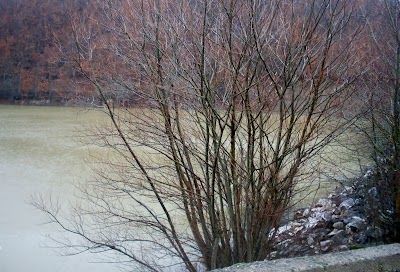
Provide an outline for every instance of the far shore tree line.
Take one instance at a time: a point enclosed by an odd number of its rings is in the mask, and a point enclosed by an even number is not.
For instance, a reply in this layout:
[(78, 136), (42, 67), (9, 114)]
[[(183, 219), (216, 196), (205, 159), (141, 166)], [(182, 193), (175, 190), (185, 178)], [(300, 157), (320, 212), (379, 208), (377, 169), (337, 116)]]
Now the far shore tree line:
[[(70, 105), (95, 106), (102, 105), (101, 98), (92, 85), (88, 83), (85, 76), (65, 53), (65, 49), (73, 50), (76, 45), (71, 38), (73, 24), (85, 23), (88, 41), (83, 42), (90, 42), (89, 54), (85, 60), (100, 67), (104, 65), (117, 65), (115, 56), (118, 52), (107, 47), (107, 41), (113, 35), (98, 22), (104, 14), (99, 0), (87, 1), (74, 0), (64, 1), (51, 0), (39, 1), (14, 0), (10, 1), (0, 0), (0, 24), (2, 28), (0, 35), (0, 101), (8, 103), (18, 103), (30, 101), (45, 102), (62, 105), (72, 100), (78, 103)], [(350, 28), (362, 30), (357, 38), (354, 54), (359, 58), (360, 64), (370, 68), (372, 64), (377, 68), (385, 65), (385, 60), (371, 42), (370, 30), (365, 25), (368, 16), (371, 27), (378, 28), (386, 27), (380, 23), (386, 16), (376, 12), (377, 4), (371, 1), (355, 0), (350, 3), (353, 7), (354, 14)], [(127, 90), (123, 87), (112, 84), (107, 87), (108, 99), (112, 99), (116, 105), (123, 107), (131, 107), (142, 105), (147, 102), (140, 94)], [(379, 80), (387, 82), (393, 79), (384, 70), (374, 69), (369, 69), (357, 87), (362, 95), (366, 91), (362, 83), (376, 77), (374, 72), (379, 71)], [(380, 40), (390, 40), (391, 32), (379, 32)], [(133, 72), (129, 68), (120, 66), (118, 72), (128, 75)], [(356, 70), (353, 75), (347, 74), (342, 80), (354, 80), (359, 76)], [(333, 72), (328, 72), (329, 77), (339, 77)], [(344, 39), (342, 46), (347, 45)], [(138, 78), (132, 75), (132, 80)]]
[[(400, 195), (400, 2), (392, 0), (377, 1), (367, 0), (245, 0), (149, 0), (89, 1), (69, 0), (62, 5), (67, 18), (63, 22), (65, 32), (53, 30), (54, 56), (65, 59), (65, 66), (79, 78), (79, 85), (95, 93), (96, 105), (101, 105), (109, 118), (109, 126), (94, 127), (85, 131), (93, 143), (110, 148), (115, 155), (94, 161), (95, 176), (81, 188), (80, 202), (73, 208), (70, 216), (64, 214), (61, 203), (40, 195), (32, 203), (47, 215), (49, 220), (77, 239), (57, 239), (63, 248), (76, 252), (111, 253), (121, 265), (142, 271), (199, 271), (225, 267), (236, 263), (258, 261), (268, 258), (283, 216), (319, 179), (324, 166), (320, 158), (326, 148), (349, 128), (356, 129), (370, 151), (373, 175), (370, 186), (377, 188), (379, 199), (375, 204), (377, 215), (375, 224), (392, 230), (389, 241), (399, 241)], [(74, 84), (73, 77), (58, 76), (60, 80)], [(3, 87), (9, 77), (3, 75)]]

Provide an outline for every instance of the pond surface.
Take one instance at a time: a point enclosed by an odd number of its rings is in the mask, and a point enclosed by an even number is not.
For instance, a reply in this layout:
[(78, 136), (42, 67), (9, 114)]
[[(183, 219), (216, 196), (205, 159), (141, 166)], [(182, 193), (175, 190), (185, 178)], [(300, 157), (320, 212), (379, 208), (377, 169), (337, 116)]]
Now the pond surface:
[(69, 271), (80, 272), (94, 271), (99, 272), (105, 271), (109, 272), (118, 271), (114, 265), (101, 263), (102, 259), (93, 255), (85, 254), (74, 256), (61, 256), (53, 249), (47, 246), (52, 245), (45, 236), (56, 232), (55, 228), (49, 225), (43, 225), (44, 219), (41, 213), (28, 204), (32, 195), (36, 193), (59, 195), (65, 200), (70, 198), (73, 194), (75, 185), (83, 181), (90, 176), (90, 170), (84, 160), (88, 155), (88, 148), (76, 141), (76, 131), (82, 123), (92, 122), (102, 117), (101, 113), (80, 109), (52, 107), (5, 106), (0, 104), (0, 272), (65, 272)]
[[(58, 196), (68, 205), (68, 200), (73, 200), (75, 186), (91, 177), (91, 171), (84, 159), (89, 157), (89, 152), (103, 151), (94, 146), (89, 147), (78, 141), (78, 130), (82, 128), (81, 124), (91, 124), (97, 122), (105, 122), (106, 116), (98, 110), (93, 110), (59, 107), (46, 107), (12, 106), (0, 105), (0, 272), (65, 272), (69, 271), (80, 272), (94, 271), (99, 272), (105, 271), (109, 272), (118, 271), (115, 265), (102, 262), (101, 256), (86, 254), (66, 257), (58, 255), (56, 251), (47, 245), (53, 245), (45, 235), (52, 234), (57, 234), (58, 229), (50, 225), (42, 225), (45, 219), (41, 213), (28, 204), (33, 194), (39, 194)], [(358, 165), (354, 163), (357, 158), (343, 149), (342, 145), (331, 145), (317, 163), (322, 165), (326, 159), (337, 161), (334, 165), (323, 167), (327, 170), (324, 179), (357, 173)], [(328, 184), (318, 195), (329, 193), (336, 184)], [(311, 194), (304, 203), (314, 200), (316, 194)]]

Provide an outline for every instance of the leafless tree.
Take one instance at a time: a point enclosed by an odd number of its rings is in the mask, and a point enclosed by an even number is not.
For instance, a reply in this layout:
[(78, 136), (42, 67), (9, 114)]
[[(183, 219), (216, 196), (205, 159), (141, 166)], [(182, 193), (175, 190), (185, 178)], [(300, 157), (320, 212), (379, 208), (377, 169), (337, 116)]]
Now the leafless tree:
[(373, 215), (373, 222), (383, 229), (390, 231), (388, 237), (389, 241), (399, 241), (400, 233), (400, 178), (399, 174), (400, 166), (400, 68), (400, 5), (398, 1), (387, 0), (383, 1), (367, 1), (363, 11), (368, 20), (367, 49), (369, 53), (367, 57), (371, 64), (369, 72), (365, 74), (363, 89), (367, 90), (365, 98), (367, 122), (361, 127), (372, 150), (373, 170), (372, 184), (367, 188), (375, 187), (376, 193), (369, 195), (369, 207)]
[[(71, 248), (93, 251), (115, 251), (131, 265), (138, 265), (141, 270), (155, 271), (182, 268), (191, 271), (224, 267), (237, 263), (263, 260), (269, 256), (271, 245), (283, 214), (293, 203), (294, 198), (304, 187), (303, 182), (313, 180), (319, 166), (315, 158), (347, 125), (340, 117), (342, 107), (353, 91), (352, 84), (360, 72), (354, 52), (353, 42), (359, 28), (350, 28), (353, 11), (350, 1), (332, 0), (292, 1), (281, 0), (221, 1), (144, 1), (124, 0), (99, 2), (92, 10), (94, 15), (82, 25), (74, 17), (71, 21), (77, 53), (74, 58), (81, 71), (95, 87), (105, 106), (112, 126), (92, 130), (91, 136), (99, 143), (115, 150), (113, 157), (102, 160), (101, 168), (96, 168), (97, 178), (82, 191), (86, 203), (76, 210), (76, 217), (64, 220), (57, 214), (59, 207), (38, 199), (34, 204), (65, 230), (82, 238), (80, 244), (70, 244)], [(109, 97), (116, 89), (123, 89), (139, 97), (142, 104), (134, 108), (115, 108)], [(99, 34), (94, 40), (87, 37), (90, 26), (96, 26)]]

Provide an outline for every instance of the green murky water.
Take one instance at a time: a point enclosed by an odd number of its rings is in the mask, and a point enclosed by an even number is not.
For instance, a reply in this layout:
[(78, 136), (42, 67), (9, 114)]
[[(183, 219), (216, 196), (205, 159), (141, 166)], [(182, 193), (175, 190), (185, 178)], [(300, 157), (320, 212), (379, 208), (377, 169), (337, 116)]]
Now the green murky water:
[[(64, 201), (71, 200), (74, 193), (74, 186), (90, 177), (91, 173), (85, 160), (92, 152), (106, 152), (97, 147), (84, 145), (79, 140), (79, 130), (85, 125), (107, 121), (107, 117), (98, 110), (87, 110), (74, 108), (56, 107), (37, 107), (0, 105), (0, 272), (9, 272), (27, 271), (36, 272), (72, 271), (76, 272), (91, 271), (113, 271), (114, 267), (108, 264), (88, 263), (92, 261), (99, 261), (92, 256), (84, 255), (74, 256), (69, 258), (57, 256), (52, 249), (43, 247), (46, 243), (46, 239), (43, 235), (57, 231), (51, 227), (40, 225), (43, 221), (42, 215), (27, 203), (32, 195), (36, 193), (52, 194), (59, 197)], [(359, 170), (358, 161), (360, 155), (343, 148), (342, 144), (333, 144), (325, 150), (324, 154), (310, 164), (310, 170), (314, 167), (325, 170), (319, 181), (330, 181), (332, 177), (340, 179), (357, 174)], [(309, 194), (306, 199), (302, 201), (302, 205), (310, 202), (322, 195), (330, 192), (337, 184), (327, 182), (320, 186), (312, 185), (311, 189), (323, 187), (317, 194)], [(357, 135), (347, 135), (342, 141), (354, 140), (353, 146), (357, 141)]]
[(24, 271), (39, 272), (72, 271), (76, 272), (99, 271), (115, 271), (114, 267), (106, 264), (92, 263), (100, 260), (87, 255), (68, 257), (58, 256), (54, 250), (47, 247), (49, 241), (43, 236), (56, 231), (50, 226), (43, 226), (43, 216), (27, 203), (32, 195), (36, 193), (51, 193), (65, 200), (70, 199), (74, 191), (74, 185), (90, 176), (90, 170), (84, 160), (88, 155), (88, 148), (76, 141), (77, 130), (81, 123), (91, 123), (101, 119), (102, 115), (98, 112), (69, 108), (47, 107), (9, 106), (0, 105), (0, 272), (17, 272)]

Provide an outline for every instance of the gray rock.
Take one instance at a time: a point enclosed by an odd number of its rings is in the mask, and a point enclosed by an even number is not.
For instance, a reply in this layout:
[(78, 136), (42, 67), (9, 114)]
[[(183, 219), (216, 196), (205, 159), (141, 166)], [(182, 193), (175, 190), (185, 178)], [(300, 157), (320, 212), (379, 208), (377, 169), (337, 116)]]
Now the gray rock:
[(308, 220), (306, 224), (306, 228), (308, 229), (312, 229), (316, 227), (319, 222), (319, 220), (315, 217), (311, 217), (311, 215), (308, 219)]
[(317, 203), (315, 206), (318, 207), (322, 207), (326, 209), (328, 209), (332, 207), (332, 201), (326, 198), (321, 198)]
[(329, 237), (330, 237), (342, 234), (344, 233), (344, 230), (341, 230), (335, 229), (329, 233), (328, 236)]
[(369, 189), (368, 192), (371, 196), (375, 198), (376, 196), (377, 198), (377, 188), (375, 187), (373, 187)]
[(351, 222), (351, 218), (344, 218), (343, 221), (344, 224), (346, 225)]
[(308, 235), (310, 236), (308, 237), (312, 237), (314, 240), (318, 235), (314, 233), (312, 233)]
[(284, 248), (287, 248), (290, 244), (291, 240), (290, 242), (290, 239), (287, 239), (279, 243), (278, 244), (278, 245)]
[(295, 211), (293, 215), (293, 219), (296, 220), (297, 220), (303, 217), (303, 211), (304, 213), (303, 209), (302, 209)]
[(349, 194), (354, 192), (354, 188), (351, 186), (344, 186), (344, 191), (348, 194)]
[(357, 229), (353, 228), (349, 227), (351, 226), (347, 227), (347, 224), (345, 230), (346, 234), (351, 235), (352, 233), (357, 231)]
[[(279, 227), (274, 246), (275, 253), (270, 255), (271, 258), (279, 257), (300, 256), (309, 254), (344, 251), (349, 249), (350, 246), (356, 243), (361, 244), (377, 241), (383, 237), (384, 231), (378, 228), (368, 227), (365, 217), (363, 207), (356, 203), (361, 200), (345, 192), (343, 193), (333, 194), (326, 198), (321, 198), (314, 207), (309, 207), (298, 209), (294, 212), (294, 220), (289, 221), (284, 225)], [(372, 190), (370, 193), (375, 194)]]
[(294, 245), (294, 246), (290, 248), (290, 251), (293, 253), (288, 256), (292, 255), (295, 255), (299, 253), (300, 252), (304, 252), (306, 249), (303, 247), (299, 245)]
[(325, 213), (322, 213), (322, 218), (325, 222), (329, 222), (332, 221), (332, 217), (331, 213), (327, 212), (323, 212)]
[(331, 200), (337, 207), (340, 206), (341, 203), (349, 198), (347, 195), (343, 194), (340, 194), (332, 196)]
[(314, 207), (316, 208), (312, 208), (311, 211), (312, 214), (310, 215), (317, 214), (318, 214), (324, 211), (325, 209), (322, 207)]
[(366, 232), (364, 232), (360, 233), (356, 238), (357, 238), (357, 243), (360, 244), (364, 244), (368, 242), (368, 238), (366, 234), (364, 233)]
[(314, 244), (314, 240), (312, 236), (308, 236), (307, 238), (307, 242), (309, 246), (312, 246)]
[(353, 232), (357, 232), (363, 230), (364, 230), (367, 228), (367, 224), (365, 220), (357, 216), (353, 216), (351, 219), (351, 220), (346, 226), (346, 232), (349, 233), (352, 231)]
[(349, 198), (348, 199), (343, 201), (339, 206), (340, 209), (345, 209), (347, 210), (354, 206), (356, 204), (354, 200), (355, 199)]
[(333, 210), (333, 214), (336, 215), (340, 215), (341, 213), (341, 212), (339, 208), (336, 208)]
[(269, 256), (271, 258), (276, 258), (278, 253), (277, 251), (274, 251), (270, 253)]
[(338, 251), (345, 251), (349, 250), (349, 247), (346, 245), (342, 245), (338, 247)]
[[(360, 216), (360, 214), (356, 209), (352, 208), (351, 208), (347, 210), (343, 210), (343, 212), (341, 214), (342, 218), (343, 217), (351, 218), (355, 216)], [(344, 223), (344, 220), (343, 221)]]
[(368, 226), (365, 233), (366, 233), (367, 236), (372, 238), (375, 239), (381, 239), (384, 234), (383, 230), (381, 228), (377, 227)]
[(332, 235), (329, 237), (332, 241), (333, 240), (336, 245), (341, 245), (346, 244), (347, 241), (345, 235), (345, 231), (343, 230), (335, 230), (328, 234)]
[(335, 229), (340, 230), (344, 229), (344, 223), (340, 221), (335, 223), (334, 222), (333, 226)]
[(321, 241), (320, 244), (321, 250), (322, 252), (326, 252), (333, 244), (333, 241), (331, 240), (327, 240), (325, 241)]
[(347, 244), (351, 245), (352, 244), (354, 243), (354, 237), (350, 235), (351, 236), (348, 236), (347, 240)]

